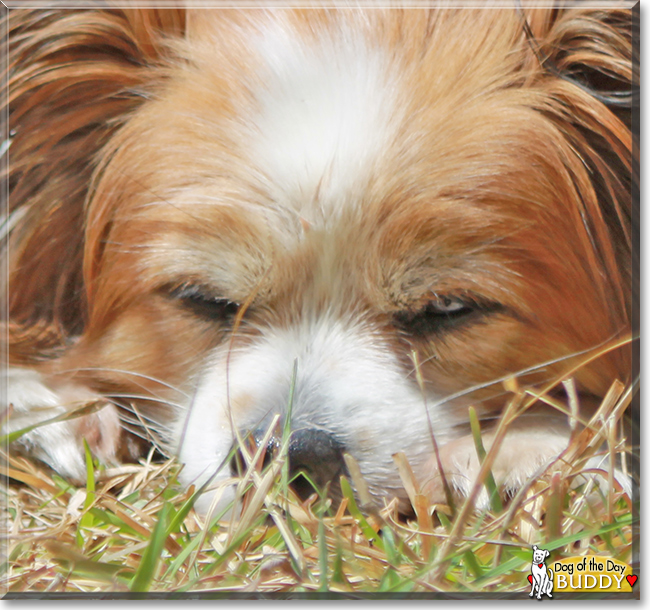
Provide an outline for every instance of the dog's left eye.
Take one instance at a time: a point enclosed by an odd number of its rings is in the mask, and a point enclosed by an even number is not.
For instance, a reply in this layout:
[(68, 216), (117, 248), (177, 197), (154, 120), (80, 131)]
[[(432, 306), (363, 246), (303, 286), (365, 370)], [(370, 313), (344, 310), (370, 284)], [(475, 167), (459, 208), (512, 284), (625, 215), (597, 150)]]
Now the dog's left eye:
[(405, 310), (394, 314), (394, 323), (400, 329), (414, 336), (422, 337), (454, 328), (477, 318), (483, 314), (494, 310), (498, 306), (494, 305), (487, 306), (479, 304), (471, 300), (448, 296), (437, 296), (419, 310)]
[(182, 306), (198, 316), (210, 320), (214, 320), (222, 322), (230, 322), (236, 315), (239, 309), (239, 304), (228, 300), (228, 299), (212, 296), (207, 290), (200, 286), (188, 285), (184, 285), (172, 289), (170, 293), (173, 299), (178, 300)]

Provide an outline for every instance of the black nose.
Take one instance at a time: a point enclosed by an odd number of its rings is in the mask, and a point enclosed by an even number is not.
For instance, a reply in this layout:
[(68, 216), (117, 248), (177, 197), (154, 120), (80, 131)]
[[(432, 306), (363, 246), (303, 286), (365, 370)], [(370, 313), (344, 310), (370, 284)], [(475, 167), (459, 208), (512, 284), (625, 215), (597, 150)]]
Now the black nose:
[(315, 492), (312, 483), (320, 490), (327, 491), (339, 490), (339, 478), (341, 474), (346, 474), (345, 462), (343, 457), (344, 449), (343, 445), (326, 432), (314, 429), (303, 429), (294, 431), (290, 438), (289, 449), (289, 464), (291, 475), (297, 475), (292, 484), (295, 491), (301, 498), (305, 499)]
[[(293, 489), (303, 501), (316, 491), (314, 486), (322, 491), (335, 491), (338, 496), (340, 474), (346, 474), (345, 462), (343, 457), (344, 446), (328, 433), (317, 429), (298, 429), (291, 433), (288, 450), (289, 466)], [(280, 449), (281, 441), (278, 437), (272, 435), (268, 443), (264, 460), (264, 465), (268, 464)], [(244, 462), (240, 453), (236, 453), (231, 466), (232, 473), (241, 473)], [(264, 436), (266, 431), (258, 430), (251, 435), (258, 447)]]

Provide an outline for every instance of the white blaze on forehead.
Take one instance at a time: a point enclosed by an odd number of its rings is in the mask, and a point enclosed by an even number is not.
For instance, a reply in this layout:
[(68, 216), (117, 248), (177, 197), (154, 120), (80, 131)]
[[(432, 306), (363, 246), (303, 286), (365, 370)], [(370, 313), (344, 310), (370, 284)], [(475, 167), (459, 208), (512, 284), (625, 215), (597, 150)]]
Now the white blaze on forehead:
[(290, 204), (310, 222), (324, 221), (354, 197), (355, 186), (363, 187), (376, 161), (383, 156), (398, 127), (396, 91), (396, 71), (385, 51), (370, 44), (361, 30), (343, 24), (314, 40), (306, 41), (290, 30), (287, 24), (279, 22), (267, 28), (257, 43), (261, 65), (258, 71), (259, 83), (254, 90), (258, 103), (258, 114), (252, 117), (253, 161), (269, 180), (272, 193), (281, 202)]

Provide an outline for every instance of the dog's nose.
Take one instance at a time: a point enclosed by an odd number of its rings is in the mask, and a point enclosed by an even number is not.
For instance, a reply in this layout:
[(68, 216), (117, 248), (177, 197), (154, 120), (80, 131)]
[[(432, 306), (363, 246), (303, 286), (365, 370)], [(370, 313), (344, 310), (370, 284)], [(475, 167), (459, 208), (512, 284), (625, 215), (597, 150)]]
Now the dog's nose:
[[(346, 473), (345, 463), (343, 458), (344, 446), (329, 433), (316, 429), (300, 429), (292, 432), (289, 441), (288, 453), (290, 474), (294, 491), (304, 500), (310, 496), (315, 491), (314, 486), (320, 490), (338, 490), (339, 484), (339, 476)], [(281, 439), (273, 435), (267, 445), (263, 465), (267, 465), (280, 449), (281, 445)], [(244, 460), (238, 451), (231, 464), (231, 470), (235, 473), (242, 473)], [(258, 447), (261, 443), (266, 431), (258, 430), (250, 435)]]
[(290, 437), (289, 450), (289, 464), (291, 475), (298, 475), (294, 479), (292, 485), (297, 494), (304, 500), (314, 492), (313, 483), (319, 490), (339, 490), (339, 476), (346, 473), (344, 457), (344, 446), (326, 432), (315, 429), (296, 430)]

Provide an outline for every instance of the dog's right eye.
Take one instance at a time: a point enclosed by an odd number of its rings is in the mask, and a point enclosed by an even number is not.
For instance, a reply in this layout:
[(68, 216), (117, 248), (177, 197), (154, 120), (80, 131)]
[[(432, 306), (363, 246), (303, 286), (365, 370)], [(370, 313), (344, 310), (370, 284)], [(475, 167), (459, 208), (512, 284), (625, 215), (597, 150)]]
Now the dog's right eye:
[(170, 296), (181, 304), (182, 307), (190, 311), (196, 315), (205, 319), (227, 323), (232, 321), (239, 310), (239, 304), (224, 298), (215, 297), (208, 292), (204, 287), (193, 285), (182, 285), (171, 290)]

